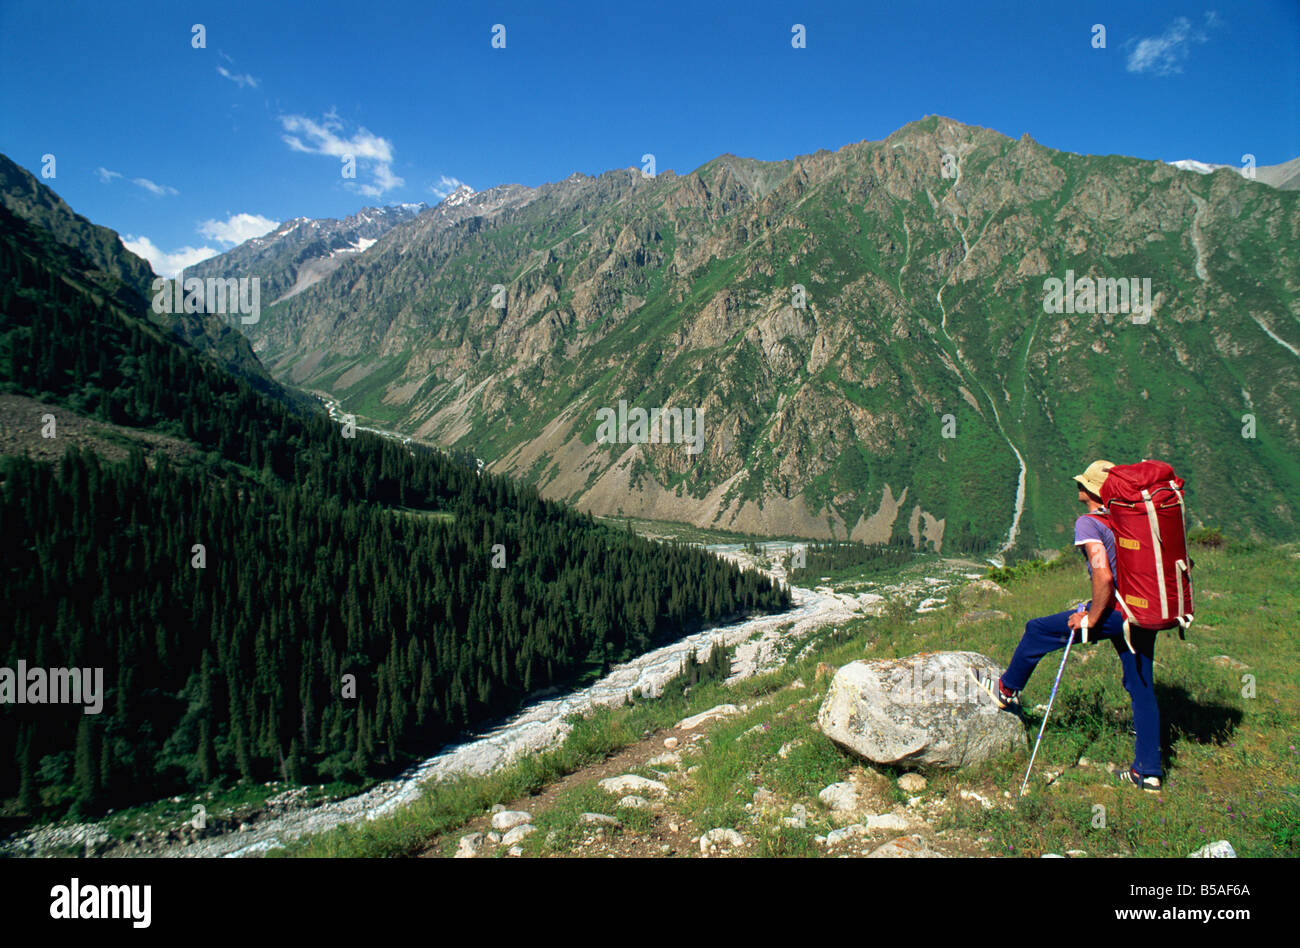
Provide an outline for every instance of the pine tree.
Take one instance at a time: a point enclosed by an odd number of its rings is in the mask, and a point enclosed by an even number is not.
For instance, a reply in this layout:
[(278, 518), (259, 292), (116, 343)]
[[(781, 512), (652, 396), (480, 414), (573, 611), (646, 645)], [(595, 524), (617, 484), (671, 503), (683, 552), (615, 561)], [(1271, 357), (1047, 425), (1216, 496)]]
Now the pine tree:
[(97, 808), (99, 793), (99, 768), (95, 746), (96, 740), (90, 716), (82, 715), (78, 725), (74, 760), (75, 800), (78, 810), (85, 815), (93, 814)]

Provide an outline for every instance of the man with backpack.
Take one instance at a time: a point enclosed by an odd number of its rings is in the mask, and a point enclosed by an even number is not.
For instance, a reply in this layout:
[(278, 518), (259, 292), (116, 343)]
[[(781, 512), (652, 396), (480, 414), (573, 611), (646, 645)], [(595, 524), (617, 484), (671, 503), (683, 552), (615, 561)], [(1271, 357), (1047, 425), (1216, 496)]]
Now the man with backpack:
[(1135, 626), (1125, 629), (1125, 611), (1120, 606), (1116, 591), (1117, 563), (1116, 538), (1110, 524), (1107, 508), (1102, 503), (1102, 489), (1113, 463), (1098, 459), (1073, 480), (1078, 489), (1078, 500), (1086, 505), (1088, 511), (1076, 519), (1074, 544), (1082, 552), (1090, 574), (1092, 599), (1067, 611), (1029, 621), (1008, 667), (996, 683), (988, 682), (984, 688), (1001, 709), (1019, 708), (1019, 696), (1039, 661), (1049, 653), (1065, 647), (1068, 642), (1111, 639), (1123, 667), (1123, 683), (1131, 698), (1136, 745), (1134, 762), (1120, 777), (1121, 781), (1154, 792), (1161, 790), (1160, 722), (1153, 681), (1153, 651), (1156, 631)]

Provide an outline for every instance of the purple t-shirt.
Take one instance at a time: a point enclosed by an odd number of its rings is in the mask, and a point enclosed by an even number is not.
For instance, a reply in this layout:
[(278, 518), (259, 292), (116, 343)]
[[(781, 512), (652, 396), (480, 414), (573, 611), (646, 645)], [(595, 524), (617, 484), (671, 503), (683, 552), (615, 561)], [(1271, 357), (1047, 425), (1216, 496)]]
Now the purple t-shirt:
[(1091, 516), (1083, 515), (1076, 520), (1074, 545), (1080, 547), (1091, 578), (1093, 569), (1089, 560), (1090, 554), (1088, 547), (1092, 542), (1101, 542), (1105, 548), (1112, 577), (1117, 576), (1115, 537), (1111, 529)]

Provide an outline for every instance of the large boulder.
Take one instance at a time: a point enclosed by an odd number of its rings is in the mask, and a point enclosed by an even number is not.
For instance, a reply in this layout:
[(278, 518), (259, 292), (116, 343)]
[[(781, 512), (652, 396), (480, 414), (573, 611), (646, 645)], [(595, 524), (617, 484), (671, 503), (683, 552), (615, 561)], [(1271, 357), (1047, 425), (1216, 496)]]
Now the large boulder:
[(903, 659), (856, 661), (838, 669), (817, 717), (822, 732), (839, 746), (873, 763), (921, 768), (953, 769), (973, 765), (1028, 744), (1025, 729), (1018, 715), (999, 709), (974, 679), (996, 679), (1001, 669), (985, 656), (972, 652), (923, 653)]

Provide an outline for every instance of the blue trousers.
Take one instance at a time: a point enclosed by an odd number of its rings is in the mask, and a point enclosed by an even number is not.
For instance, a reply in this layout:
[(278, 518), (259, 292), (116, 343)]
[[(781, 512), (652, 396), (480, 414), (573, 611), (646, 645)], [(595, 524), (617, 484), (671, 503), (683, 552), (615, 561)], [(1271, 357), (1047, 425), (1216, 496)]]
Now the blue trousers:
[[(1112, 609), (1099, 624), (1089, 628), (1089, 642), (1110, 639), (1122, 664), (1124, 686), (1131, 698), (1134, 728), (1136, 732), (1134, 768), (1141, 776), (1163, 776), (1160, 749), (1160, 720), (1154, 692), (1153, 669), (1153, 651), (1156, 632), (1131, 626), (1131, 638), (1136, 654), (1130, 652), (1123, 638), (1123, 617), (1119, 609)], [(1069, 629), (1068, 620), (1074, 609), (1029, 621), (1001, 682), (1011, 691), (1022, 691), (1039, 661), (1048, 654), (1065, 647), (1073, 633), (1077, 645), (1080, 637)]]

